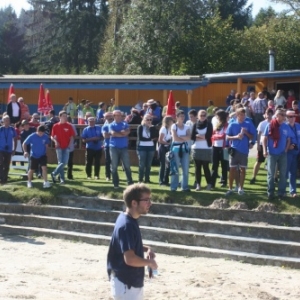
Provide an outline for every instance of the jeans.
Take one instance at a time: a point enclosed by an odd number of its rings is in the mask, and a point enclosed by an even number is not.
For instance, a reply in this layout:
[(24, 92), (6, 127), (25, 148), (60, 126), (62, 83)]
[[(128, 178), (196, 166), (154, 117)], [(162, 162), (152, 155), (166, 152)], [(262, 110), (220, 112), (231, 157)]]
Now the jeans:
[(104, 149), (105, 155), (105, 170), (106, 178), (111, 178), (111, 162), (110, 149), (109, 147), (105, 147)]
[(222, 147), (214, 147), (213, 145), (212, 152), (212, 161), (213, 159), (212, 166), (212, 170), (211, 181), (212, 187), (215, 187), (215, 185), (218, 173), (219, 162), (221, 162), (222, 176), (222, 183), (227, 184), (228, 170), (228, 161), (226, 160), (224, 160), (223, 149)]
[(166, 153), (169, 151), (170, 147), (166, 147), (162, 145), (159, 146), (159, 152), (158, 150), (160, 164), (159, 177), (159, 183), (162, 184), (168, 184), (169, 182), (170, 165), (168, 163), (166, 166)]
[[(188, 188), (189, 167), (189, 160), (190, 154), (183, 151), (181, 159), (179, 156), (179, 152), (174, 152), (174, 158), (178, 169), (178, 171), (181, 164), (182, 171), (182, 175), (181, 184), (182, 190), (187, 190)], [(179, 174), (177, 173), (178, 174), (171, 175), (171, 182), (170, 187), (172, 191), (177, 189), (179, 182)]]
[(92, 171), (92, 167), (94, 161), (94, 176), (99, 178), (100, 168), (100, 162), (102, 154), (102, 149), (96, 150), (86, 148), (86, 165), (85, 169), (87, 177), (91, 177)]
[(268, 196), (273, 196), (275, 192), (275, 186), (274, 177), (276, 168), (276, 164), (277, 165), (279, 173), (278, 191), (278, 195), (282, 197), (285, 193), (286, 185), (286, 179), (287, 159), (287, 155), (285, 152), (279, 155), (270, 155), (269, 153), (267, 164), (268, 169), (267, 178), (268, 187), (267, 192), (268, 192)]
[(288, 151), (287, 154), (287, 161), (286, 178), (290, 179), (289, 180), (289, 190), (290, 194), (295, 194), (296, 192), (296, 180), (297, 172), (298, 158), (298, 154), (290, 153), (294, 151)]
[(64, 168), (67, 163), (68, 163), (69, 157), (69, 149), (67, 148), (65, 149), (57, 148), (56, 151), (58, 163), (58, 165), (55, 170), (54, 170), (52, 174), (55, 176), (58, 175), (60, 175), (60, 178), (63, 182), (65, 179), (64, 172)]
[(155, 151), (144, 151), (138, 150), (137, 153), (139, 160), (139, 182), (142, 182), (145, 175), (145, 182), (149, 182), (150, 180), (150, 175), (151, 167)]
[(74, 151), (70, 151), (72, 152), (69, 152), (69, 157), (68, 162), (67, 173), (68, 179), (73, 179), (73, 159)]
[(1, 151), (0, 152), (0, 182), (2, 183), (6, 183), (8, 178), (8, 174), (10, 165), (11, 157), (11, 152)]
[(129, 156), (127, 148), (121, 148), (112, 147), (110, 148), (111, 164), (111, 171), (113, 183), (115, 187), (118, 187), (119, 185), (118, 167), (120, 160), (122, 161), (126, 176), (128, 184), (132, 184), (132, 177), (131, 173)]

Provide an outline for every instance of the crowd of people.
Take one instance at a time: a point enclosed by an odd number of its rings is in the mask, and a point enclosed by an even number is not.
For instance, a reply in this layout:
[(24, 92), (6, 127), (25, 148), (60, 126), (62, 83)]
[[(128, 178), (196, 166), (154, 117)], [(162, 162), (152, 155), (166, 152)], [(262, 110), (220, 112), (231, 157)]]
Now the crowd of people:
[[(29, 165), (27, 186), (31, 189), (33, 172), (44, 179), (44, 188), (51, 186), (47, 179), (47, 146), (52, 142), (55, 146), (57, 157), (57, 168), (50, 174), (53, 183), (65, 184), (65, 166), (68, 165), (67, 176), (69, 180), (73, 179), (73, 161), (74, 143), (77, 133), (74, 123), (78, 112), (78, 123), (87, 125), (83, 130), (80, 137), (85, 145), (85, 170), (87, 179), (99, 180), (102, 151), (105, 156), (105, 174), (107, 182), (111, 180), (115, 189), (119, 188), (118, 167), (121, 161), (129, 185), (133, 184), (128, 147), (130, 124), (137, 124), (136, 137), (136, 149), (139, 163), (136, 181), (148, 183), (156, 182), (161, 185), (169, 186), (171, 191), (189, 192), (192, 188), (196, 191), (216, 189), (219, 165), (221, 165), (220, 188), (227, 188), (226, 196), (236, 193), (243, 196), (249, 151), (256, 143), (257, 149), (257, 160), (253, 169), (253, 174), (250, 184), (254, 184), (262, 163), (267, 159), (268, 181), (267, 195), (271, 201), (275, 196), (275, 182), (278, 181), (278, 197), (283, 198), (286, 194), (287, 177), (289, 181), (289, 195), (296, 197), (296, 182), (300, 140), (299, 109), (293, 91), (288, 92), (289, 97), (285, 100), (283, 91), (277, 91), (273, 98), (265, 89), (256, 95), (254, 91), (249, 93), (245, 92), (241, 95), (232, 90), (226, 101), (229, 106), (225, 109), (216, 108), (212, 100), (208, 100), (208, 108), (197, 111), (192, 108), (188, 113), (188, 119), (185, 123), (185, 114), (180, 108), (180, 102), (176, 102), (176, 116), (166, 115), (167, 107), (162, 107), (158, 101), (151, 99), (144, 103), (141, 101), (127, 114), (117, 109), (113, 97), (108, 105), (101, 101), (96, 112), (89, 101), (83, 99), (77, 107), (71, 96), (58, 117), (51, 110), (48, 121), (41, 125), (37, 112), (31, 116), (23, 98), (17, 99), (15, 95), (11, 95), (7, 110), (3, 115), (0, 133), (0, 176), (1, 184), (6, 184), (11, 157), (15, 153), (29, 158)], [(158, 159), (160, 166), (157, 178), (150, 178), (152, 164), (154, 157)], [(191, 160), (194, 165), (194, 187), (189, 186), (189, 171)], [(206, 183), (202, 183), (202, 169)]]

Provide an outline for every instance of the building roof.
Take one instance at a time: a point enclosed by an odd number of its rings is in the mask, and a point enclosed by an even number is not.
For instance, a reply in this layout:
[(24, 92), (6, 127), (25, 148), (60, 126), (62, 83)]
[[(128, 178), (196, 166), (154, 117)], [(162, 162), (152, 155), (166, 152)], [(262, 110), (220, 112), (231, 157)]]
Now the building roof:
[(242, 81), (251, 82), (255, 82), (260, 81), (266, 78), (285, 78), (300, 77), (300, 70), (286, 70), (284, 71), (267, 71), (245, 72), (227, 72), (221, 73), (205, 74), (202, 76), (210, 82), (208, 83), (230, 83), (228, 82), (236, 83), (238, 78), (242, 78), (244, 80)]
[(43, 83), (46, 88), (59, 89), (112, 89), (129, 90), (133, 89), (148, 90), (192, 90), (202, 86), (207, 86), (208, 82), (199, 76), (175, 76), (153, 75), (4, 75), (0, 77), (0, 88), (8, 88), (10, 84), (13, 84), (15, 88), (39, 88), (40, 83)]

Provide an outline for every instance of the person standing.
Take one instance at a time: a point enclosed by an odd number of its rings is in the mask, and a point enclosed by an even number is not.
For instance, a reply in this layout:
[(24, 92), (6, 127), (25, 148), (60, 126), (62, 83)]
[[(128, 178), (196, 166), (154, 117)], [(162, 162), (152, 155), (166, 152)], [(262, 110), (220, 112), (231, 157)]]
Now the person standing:
[(108, 112), (104, 114), (105, 122), (103, 126), (102, 127), (102, 132), (104, 139), (104, 144), (105, 164), (105, 169), (106, 181), (110, 181), (111, 179), (111, 163), (110, 150), (109, 145), (110, 141), (109, 124), (113, 122), (113, 113), (109, 112)]
[(154, 125), (156, 125), (160, 123), (161, 122), (161, 118), (162, 114), (161, 113), (161, 109), (157, 104), (157, 102), (153, 99), (151, 99), (147, 101), (148, 108), (146, 112), (146, 114), (148, 114), (152, 115), (153, 120), (152, 123)]
[(26, 118), (29, 114), (30, 116), (30, 112), (27, 104), (24, 103), (24, 101), (23, 97), (19, 97), (18, 99), (18, 103), (20, 104), (21, 113), (21, 117), (20, 120), (23, 121), (21, 120), (26, 120)]
[(128, 137), (130, 130), (128, 124), (122, 120), (122, 113), (120, 110), (116, 110), (113, 112), (114, 120), (109, 126), (110, 142), (109, 142), (111, 161), (111, 170), (114, 188), (116, 189), (119, 188), (119, 184), (118, 167), (120, 160), (122, 161), (123, 165), (127, 179), (127, 184), (129, 185), (133, 184), (131, 171), (130, 166), (130, 162), (128, 150)]
[(100, 102), (98, 106), (98, 108), (96, 114), (96, 118), (97, 124), (104, 124), (105, 120), (104, 115), (106, 111), (106, 103), (102, 102)]
[[(189, 157), (190, 151), (188, 142), (191, 140), (191, 135), (190, 131), (189, 126), (184, 124), (185, 115), (183, 111), (179, 111), (176, 115), (176, 123), (171, 126), (171, 130), (173, 143), (172, 144), (171, 151), (174, 153), (174, 157), (176, 165), (176, 169), (179, 170), (180, 165), (182, 169), (181, 187), (183, 192), (191, 192), (188, 186), (189, 170)], [(179, 183), (179, 176), (178, 172), (172, 172), (171, 179), (171, 183), (170, 187), (171, 191), (176, 191), (178, 187)]]
[(56, 183), (56, 176), (60, 174), (60, 183), (64, 185), (65, 181), (64, 167), (68, 163), (70, 147), (74, 141), (75, 132), (71, 124), (67, 122), (67, 114), (65, 111), (61, 111), (59, 114), (60, 121), (58, 123), (54, 124), (52, 129), (51, 136), (51, 140), (55, 143), (55, 147), (57, 156), (58, 164), (55, 170), (51, 174), (52, 179), (53, 183)]
[(49, 136), (45, 134), (46, 129), (44, 125), (40, 125), (37, 129), (37, 131), (26, 138), (22, 145), (24, 153), (24, 157), (27, 158), (29, 157), (29, 153), (27, 151), (27, 146), (30, 145), (30, 169), (28, 172), (28, 178), (27, 187), (32, 189), (32, 181), (34, 170), (38, 169), (41, 165), (43, 180), (44, 178), (43, 188), (50, 188), (51, 186), (47, 179), (47, 156), (46, 154), (47, 146), (50, 142)]
[[(155, 258), (155, 254), (149, 246), (143, 245), (141, 234), (138, 222), (139, 217), (148, 213), (151, 205), (151, 191), (145, 184), (135, 184), (126, 188), (123, 193), (123, 197), (126, 207), (126, 211), (120, 214), (117, 218), (109, 246), (107, 258), (107, 270), (111, 286), (111, 293), (114, 300), (143, 300), (143, 291), (145, 271), (145, 267), (148, 267), (155, 271), (158, 267)], [(146, 252), (146, 258), (143, 257)]]
[(287, 156), (287, 152), (290, 146), (290, 130), (289, 126), (285, 123), (285, 119), (286, 113), (284, 109), (277, 109), (275, 113), (275, 117), (265, 128), (263, 144), (264, 157), (267, 157), (267, 167), (268, 165), (267, 180), (268, 187), (267, 189), (268, 199), (273, 201), (275, 192), (275, 183), (274, 179), (276, 167), (276, 165), (279, 172), (278, 193), (279, 200), (282, 200), (285, 195), (286, 185)]
[(244, 183), (246, 170), (248, 163), (248, 158), (250, 142), (253, 140), (256, 135), (256, 129), (251, 121), (245, 121), (245, 110), (242, 108), (238, 108), (236, 111), (236, 120), (231, 122), (228, 127), (226, 132), (226, 136), (227, 140), (231, 143), (230, 154), (230, 160), (229, 183), (229, 189), (226, 193), (226, 197), (233, 193), (233, 182), (235, 178), (238, 178), (237, 173), (239, 170), (239, 179), (238, 194), (243, 196), (244, 192)]
[(16, 96), (15, 94), (11, 94), (10, 96), (10, 100), (7, 106), (7, 113), (10, 118), (10, 123), (13, 124), (14, 124), (20, 121), (21, 119), (21, 107), (19, 103), (18, 104)]
[(295, 112), (291, 109), (290, 109), (286, 111), (286, 113), (287, 121), (291, 131), (289, 132), (291, 133), (290, 140), (290, 145), (287, 152), (287, 169), (286, 176), (289, 180), (289, 192), (291, 196), (291, 197), (295, 198), (297, 196), (296, 189), (297, 168), (298, 164), (298, 158), (300, 146), (300, 124), (295, 122), (296, 116)]
[(205, 177), (207, 184), (206, 189), (210, 191), (212, 186), (211, 183), (211, 173), (209, 167), (209, 163), (211, 163), (212, 157), (212, 141), (211, 141), (213, 130), (212, 125), (207, 119), (207, 112), (204, 110), (200, 110), (198, 114), (198, 118), (197, 122), (193, 126), (191, 136), (191, 140), (195, 142), (191, 145), (191, 156), (194, 160), (195, 172), (196, 192), (201, 190), (201, 171), (203, 167)]
[(9, 167), (11, 159), (11, 158), (15, 153), (16, 148), (17, 144), (17, 136), (16, 132), (14, 128), (10, 126), (10, 117), (7, 115), (5, 115), (2, 120), (3, 124), (4, 125), (0, 127), (0, 184), (2, 185), (7, 183), (8, 177)]
[(85, 155), (86, 161), (85, 169), (87, 177), (87, 179), (91, 179), (92, 175), (92, 166), (94, 161), (94, 179), (98, 180), (100, 172), (100, 162), (102, 154), (102, 131), (100, 125), (95, 125), (96, 121), (95, 117), (88, 117), (88, 125), (83, 131), (81, 136), (85, 144), (86, 142), (86, 151)]
[(115, 102), (115, 98), (111, 98), (110, 101), (109, 105), (107, 107), (107, 112), (112, 112), (113, 114), (114, 110), (116, 110)]
[(264, 98), (264, 94), (261, 92), (259, 93), (258, 94), (258, 98), (254, 101), (253, 106), (253, 110), (252, 110), (254, 117), (254, 122), (256, 129), (258, 125), (258, 124), (264, 120), (264, 115), (268, 105)]
[(140, 183), (143, 182), (145, 176), (145, 183), (150, 183), (150, 175), (151, 167), (155, 151), (155, 145), (154, 140), (157, 139), (157, 133), (156, 129), (152, 124), (153, 117), (147, 113), (143, 118), (141, 125), (138, 126), (137, 131), (137, 151), (139, 162), (139, 169), (138, 174)]
[(66, 111), (67, 115), (71, 117), (72, 122), (70, 123), (74, 123), (75, 119), (76, 113), (77, 108), (75, 102), (74, 104), (73, 99), (74, 98), (70, 97), (69, 96), (68, 101), (63, 108), (64, 111)]

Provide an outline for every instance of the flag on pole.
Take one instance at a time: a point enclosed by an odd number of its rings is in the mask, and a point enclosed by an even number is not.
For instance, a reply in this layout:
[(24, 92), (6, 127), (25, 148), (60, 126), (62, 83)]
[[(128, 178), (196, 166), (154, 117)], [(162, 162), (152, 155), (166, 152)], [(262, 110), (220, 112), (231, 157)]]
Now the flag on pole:
[(15, 94), (14, 87), (12, 83), (9, 88), (8, 96), (7, 103), (11, 102), (10, 101), (10, 98), (11, 94)]
[(38, 112), (40, 113), (44, 113), (48, 111), (45, 95), (43, 84), (40, 84), (39, 96), (38, 103)]
[(53, 110), (53, 106), (52, 101), (50, 96), (50, 92), (47, 88), (46, 93), (46, 105), (48, 109), (47, 112), (44, 113), (48, 115), (51, 110)]
[(167, 108), (167, 110), (166, 115), (171, 116), (175, 119), (176, 117), (176, 111), (175, 104), (173, 96), (172, 89), (169, 93)]

